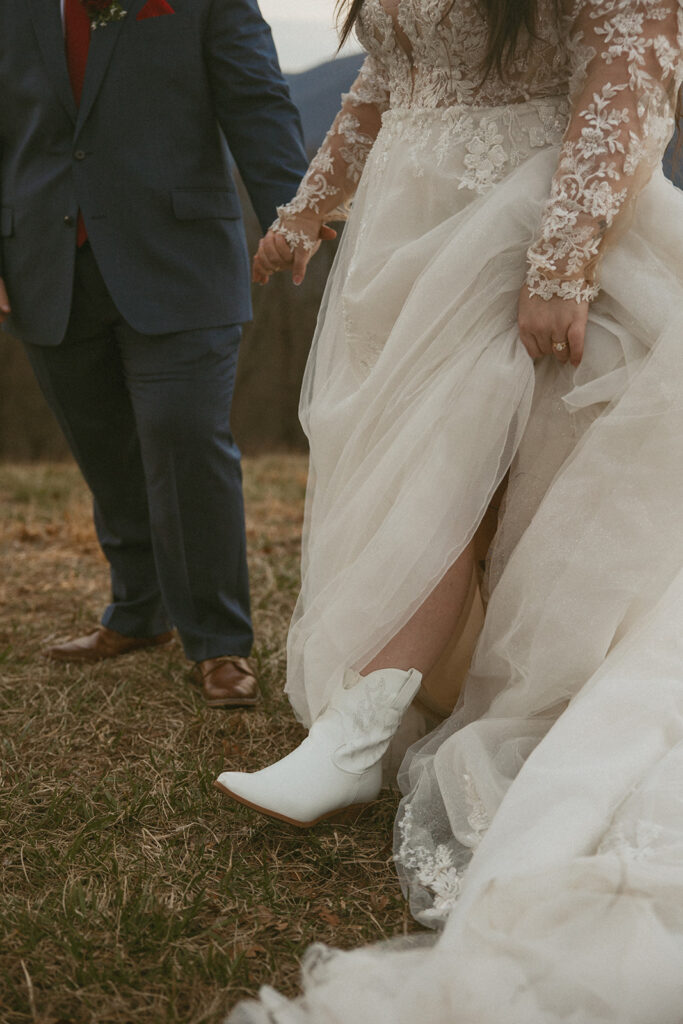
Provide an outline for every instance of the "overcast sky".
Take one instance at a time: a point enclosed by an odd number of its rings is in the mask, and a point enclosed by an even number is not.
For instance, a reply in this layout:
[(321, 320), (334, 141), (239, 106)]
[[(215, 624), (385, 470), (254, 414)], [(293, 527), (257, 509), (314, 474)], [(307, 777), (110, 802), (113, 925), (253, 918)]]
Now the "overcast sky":
[(337, 44), (337, 38), (334, 23), (335, 0), (259, 0), (261, 11), (271, 26), (283, 69), (287, 72), (299, 71), (323, 62), (334, 56)]

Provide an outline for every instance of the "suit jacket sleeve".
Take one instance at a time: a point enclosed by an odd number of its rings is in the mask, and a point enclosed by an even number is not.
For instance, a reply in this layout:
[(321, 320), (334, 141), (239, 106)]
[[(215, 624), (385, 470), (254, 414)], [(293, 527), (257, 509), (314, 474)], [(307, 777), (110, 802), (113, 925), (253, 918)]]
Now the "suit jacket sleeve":
[(205, 35), (205, 49), (209, 75), (215, 101), (217, 116), (263, 229), (267, 229), (276, 216), (276, 207), (293, 196), (307, 167), (300, 116), (290, 97), (288, 88), (280, 69), (270, 30), (260, 13), (256, 0), (212, 0)]

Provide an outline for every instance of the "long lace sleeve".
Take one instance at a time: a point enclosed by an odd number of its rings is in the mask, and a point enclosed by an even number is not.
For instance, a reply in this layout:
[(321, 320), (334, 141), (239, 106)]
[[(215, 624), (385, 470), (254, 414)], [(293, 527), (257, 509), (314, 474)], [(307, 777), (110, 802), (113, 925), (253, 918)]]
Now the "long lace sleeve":
[(345, 219), (350, 201), (356, 189), (368, 155), (381, 126), (381, 115), (389, 106), (389, 94), (383, 69), (375, 57), (368, 56), (349, 92), (342, 97), (342, 106), (330, 129), (322, 146), (313, 159), (294, 199), (284, 206), (278, 207), (278, 218), (272, 228), (284, 236), (292, 248), (302, 244), (309, 251), (313, 248), (318, 237), (320, 227), (324, 221)]
[(556, 295), (578, 301), (595, 298), (599, 290), (596, 270), (602, 248), (656, 167), (673, 132), (673, 113), (681, 72), (682, 0), (564, 0), (569, 27), (569, 44), (573, 70), (571, 88), (572, 112), (539, 235), (528, 252), (529, 267), (527, 280), (531, 293), (546, 299)]

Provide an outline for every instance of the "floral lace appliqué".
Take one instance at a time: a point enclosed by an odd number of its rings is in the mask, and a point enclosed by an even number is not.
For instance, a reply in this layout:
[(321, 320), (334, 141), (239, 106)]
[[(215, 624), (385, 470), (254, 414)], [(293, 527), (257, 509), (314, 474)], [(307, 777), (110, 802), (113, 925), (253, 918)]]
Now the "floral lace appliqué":
[(528, 252), (529, 269), (526, 281), (532, 294), (548, 299), (556, 295), (578, 301), (594, 299), (599, 290), (596, 268), (605, 240), (618, 217), (627, 209), (659, 160), (673, 128), (672, 115), (673, 98), (680, 80), (680, 49), (676, 21), (676, 3), (661, 0), (574, 0), (569, 11), (569, 41), (575, 64), (571, 87), (573, 111), (537, 240)]
[(391, 159), (392, 148), (399, 141), (407, 145), (411, 152), (413, 173), (417, 178), (423, 174), (426, 160), (437, 167), (452, 159), (459, 148), (464, 151), (458, 187), (481, 195), (487, 193), (508, 173), (528, 158), (534, 148), (559, 144), (567, 123), (568, 106), (563, 97), (551, 101), (533, 102), (521, 106), (498, 108), (492, 111), (462, 106), (426, 111), (402, 108), (392, 109), (384, 114), (382, 132), (376, 143), (378, 167), (386, 166)]
[(388, 106), (388, 94), (382, 85), (382, 77), (377, 71), (375, 58), (368, 57), (350, 91), (342, 97), (342, 107), (318, 153), (314, 157), (294, 199), (277, 210), (278, 218), (271, 229), (283, 235), (292, 249), (300, 245), (311, 252), (317, 241), (319, 229), (315, 225), (326, 220), (344, 220), (348, 214), (350, 201), (356, 189), (369, 154), (379, 130), (381, 114)]
[(427, 890), (432, 898), (432, 906), (422, 914), (425, 920), (444, 920), (456, 905), (462, 889), (462, 875), (455, 865), (452, 850), (445, 844), (438, 844), (430, 850), (416, 840), (412, 809), (409, 805), (405, 810), (398, 826), (401, 842), (394, 859), (405, 868), (422, 888)]

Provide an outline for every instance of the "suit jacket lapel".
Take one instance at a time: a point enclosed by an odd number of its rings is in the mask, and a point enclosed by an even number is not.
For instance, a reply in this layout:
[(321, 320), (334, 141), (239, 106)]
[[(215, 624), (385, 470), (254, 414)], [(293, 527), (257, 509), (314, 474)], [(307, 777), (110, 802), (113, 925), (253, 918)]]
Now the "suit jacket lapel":
[(122, 6), (127, 12), (126, 17), (93, 30), (91, 40), (82, 94), (77, 118), (75, 136), (80, 132), (93, 106), (102, 83), (117, 42), (127, 21), (134, 17), (144, 0), (120, 0)]
[(58, 97), (72, 121), (76, 121), (77, 109), (72, 90), (67, 68), (64, 39), (59, 0), (27, 0), (41, 53), (50, 79)]

